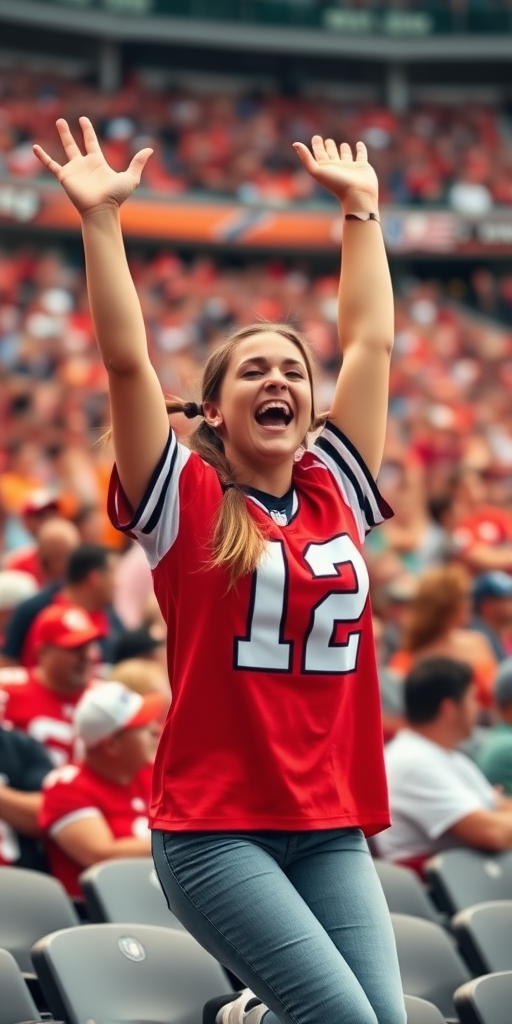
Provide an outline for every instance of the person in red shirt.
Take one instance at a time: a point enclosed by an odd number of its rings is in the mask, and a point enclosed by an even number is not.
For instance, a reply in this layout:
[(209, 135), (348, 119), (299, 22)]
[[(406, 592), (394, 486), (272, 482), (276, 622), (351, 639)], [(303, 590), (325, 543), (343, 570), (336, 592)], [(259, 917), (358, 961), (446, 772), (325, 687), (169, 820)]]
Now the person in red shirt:
[(508, 509), (492, 505), (487, 501), (485, 484), (480, 471), (476, 467), (464, 466), (454, 472), (451, 483), (450, 505), (444, 516), (444, 523), (450, 532), (454, 554), (475, 574), (499, 570), (512, 573), (512, 515)]
[(117, 681), (95, 684), (82, 697), (75, 710), (74, 722), (78, 738), (86, 749), (81, 765), (68, 765), (53, 771), (45, 780), (42, 806), (39, 815), (40, 828), (45, 835), (48, 860), (52, 874), (59, 879), (73, 898), (82, 898), (78, 877), (84, 868), (109, 858), (150, 856), (150, 833), (148, 827), (150, 776), (146, 769), (153, 761), (159, 734), (158, 720), (167, 706), (163, 694), (138, 695)]
[[(247, 325), (213, 351), (204, 368), (201, 404), (165, 399), (149, 357), (140, 306), (125, 258), (118, 209), (136, 186), (151, 150), (138, 152), (126, 172), (116, 173), (106, 164), (90, 120), (81, 117), (85, 154), (81, 151), (64, 120), (56, 122), (67, 159), (62, 167), (38, 146), (34, 151), (60, 182), (81, 216), (91, 308), (103, 363), (108, 369), (115, 456), (109, 504), (112, 523), (142, 543), (152, 569), (155, 590), (168, 630), (168, 662), (173, 698), (156, 755), (150, 813), (153, 859), (171, 910), (205, 947), (251, 989), (219, 1012), (219, 1024), (247, 1011), (247, 1024), (307, 1019), (325, 1024), (404, 1024), (406, 1019), (392, 926), (365, 837), (389, 826), (379, 693), (366, 566), (361, 552), (365, 532), (392, 514), (375, 485), (386, 431), (389, 367), (394, 325), (391, 283), (378, 216), (378, 184), (362, 142), (355, 149), (313, 136), (313, 153), (301, 143), (294, 144), (305, 170), (343, 203), (343, 249), (338, 321), (343, 363), (327, 422), (315, 415), (311, 358), (306, 341), (288, 324)], [(169, 412), (203, 419), (185, 448), (169, 428)], [(307, 433), (324, 425), (310, 449)]]
[(38, 539), (41, 528), (48, 519), (58, 515), (59, 507), (58, 500), (55, 494), (43, 488), (38, 488), (31, 493), (24, 502), (20, 511), (22, 524), (26, 530), (34, 539), (34, 543), (8, 554), (4, 560), (4, 568), (30, 573), (41, 587), (45, 582), (38, 550)]
[(75, 745), (75, 733), (73, 717), (76, 706), (91, 678), (94, 666), (94, 646), (101, 633), (86, 612), (81, 607), (54, 605), (40, 614), (36, 668), (29, 670), (19, 667), (0, 669), (0, 706), (3, 710), (3, 721), (28, 734), (45, 746), (54, 763), (60, 765), (72, 761)]

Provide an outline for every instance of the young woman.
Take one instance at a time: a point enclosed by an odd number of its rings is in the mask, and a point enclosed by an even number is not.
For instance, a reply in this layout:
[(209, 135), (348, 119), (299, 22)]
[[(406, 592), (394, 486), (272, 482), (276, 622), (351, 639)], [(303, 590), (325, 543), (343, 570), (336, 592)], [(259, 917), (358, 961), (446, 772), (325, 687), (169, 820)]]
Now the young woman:
[[(365, 531), (391, 514), (373, 482), (381, 460), (386, 425), (388, 372), (393, 333), (392, 291), (377, 210), (378, 186), (363, 144), (358, 142), (355, 160), (348, 145), (313, 137), (313, 154), (301, 143), (294, 145), (306, 170), (340, 199), (344, 210), (343, 261), (339, 297), (339, 329), (344, 362), (329, 418), (315, 444), (306, 450), (308, 431), (316, 425), (310, 357), (304, 339), (286, 324), (245, 327), (211, 355), (204, 370), (201, 403), (166, 402), (148, 356), (143, 319), (125, 257), (118, 208), (138, 184), (150, 150), (141, 150), (123, 174), (107, 166), (89, 119), (81, 118), (84, 156), (64, 121), (56, 122), (67, 160), (61, 167), (37, 146), (35, 153), (60, 182), (81, 215), (90, 301), (99, 347), (109, 374), (115, 464), (110, 495), (111, 520), (143, 545), (153, 571), (155, 591), (168, 627), (168, 657), (173, 699), (155, 763), (152, 806), (153, 854), (171, 910), (211, 953), (252, 989), (219, 1012), (219, 1020), (298, 1024), (404, 1024), (405, 1015), (393, 935), (387, 908), (364, 838), (389, 825), (378, 690), (366, 568), (360, 551)], [(203, 417), (188, 449), (179, 443), (169, 426), (168, 411)]]

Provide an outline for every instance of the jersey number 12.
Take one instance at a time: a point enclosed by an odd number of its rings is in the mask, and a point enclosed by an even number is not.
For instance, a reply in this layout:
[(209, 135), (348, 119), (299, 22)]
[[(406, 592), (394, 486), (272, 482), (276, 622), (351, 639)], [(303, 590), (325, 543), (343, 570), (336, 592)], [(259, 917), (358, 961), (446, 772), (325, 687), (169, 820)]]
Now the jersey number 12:
[[(337, 623), (359, 623), (369, 592), (369, 581), (367, 568), (363, 558), (348, 534), (342, 534), (322, 543), (308, 543), (302, 555), (314, 579), (338, 577), (337, 566), (350, 563), (356, 583), (353, 590), (331, 590), (311, 610), (310, 623), (304, 639), (300, 671), (307, 674), (344, 674), (353, 672), (356, 668), (361, 632), (357, 628), (349, 632), (345, 642), (334, 640)], [(246, 636), (235, 640), (234, 662), (236, 669), (279, 672), (290, 672), (292, 667), (293, 643), (285, 639), (285, 622), (288, 599), (288, 571), (284, 546), (281, 541), (270, 541), (254, 575), (248, 626)]]

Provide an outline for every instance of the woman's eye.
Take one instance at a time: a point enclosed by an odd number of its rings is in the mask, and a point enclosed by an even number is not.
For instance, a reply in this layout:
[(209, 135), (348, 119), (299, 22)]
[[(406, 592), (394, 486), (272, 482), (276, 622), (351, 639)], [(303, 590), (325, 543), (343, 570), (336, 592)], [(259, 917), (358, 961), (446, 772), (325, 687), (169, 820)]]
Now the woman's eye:
[(261, 374), (262, 371), (257, 369), (252, 369), (254, 370), (248, 370), (243, 373), (243, 377), (252, 377)]
[(287, 377), (291, 377), (299, 379), (304, 379), (304, 375), (299, 371), (289, 371), (286, 375)]

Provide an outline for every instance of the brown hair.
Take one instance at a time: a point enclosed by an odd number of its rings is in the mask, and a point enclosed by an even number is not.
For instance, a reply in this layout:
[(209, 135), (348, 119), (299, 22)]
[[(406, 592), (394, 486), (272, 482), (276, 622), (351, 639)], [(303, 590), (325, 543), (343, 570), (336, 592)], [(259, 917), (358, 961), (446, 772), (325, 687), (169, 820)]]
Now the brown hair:
[[(216, 470), (224, 490), (212, 538), (213, 556), (210, 562), (211, 567), (224, 565), (228, 570), (231, 587), (243, 576), (254, 571), (262, 553), (266, 539), (265, 533), (249, 513), (243, 489), (238, 485), (235, 472), (226, 456), (223, 442), (216, 430), (204, 420), (189, 438), (190, 447), (206, 462)], [(228, 340), (211, 354), (205, 364), (202, 379), (202, 401), (217, 402), (233, 351), (240, 342), (252, 336), (269, 332), (275, 332), (292, 342), (299, 350), (304, 359), (311, 389), (312, 410), (310, 430), (324, 422), (326, 416), (316, 417), (314, 409), (313, 386), (313, 362), (306, 339), (289, 324), (261, 322), (241, 328), (231, 335)], [(189, 419), (202, 414), (201, 406), (175, 398), (166, 401), (168, 413), (183, 412)]]
[(418, 588), (410, 606), (404, 630), (404, 648), (412, 652), (417, 652), (439, 637), (451, 625), (469, 593), (469, 578), (466, 572), (460, 565), (454, 565), (435, 567), (427, 570), (420, 579)]

